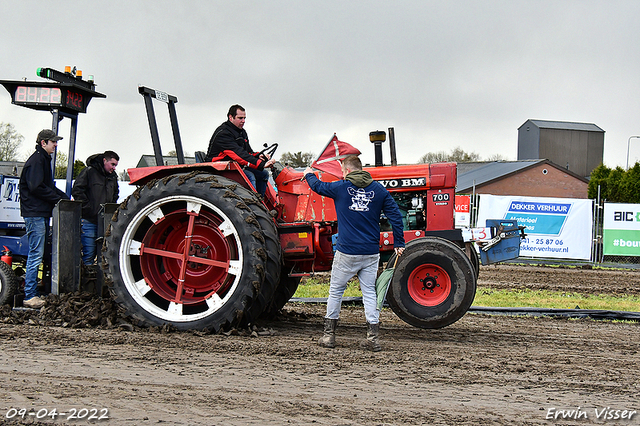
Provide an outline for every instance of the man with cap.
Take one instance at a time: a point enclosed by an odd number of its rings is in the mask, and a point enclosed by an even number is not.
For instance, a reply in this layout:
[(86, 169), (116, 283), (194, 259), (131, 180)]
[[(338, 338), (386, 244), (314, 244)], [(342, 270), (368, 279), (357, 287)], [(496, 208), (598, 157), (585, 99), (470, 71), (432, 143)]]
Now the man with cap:
[(69, 199), (66, 193), (55, 187), (51, 164), (53, 154), (61, 137), (51, 130), (45, 129), (38, 133), (36, 144), (36, 149), (26, 162), (21, 173), (19, 186), (21, 215), (24, 219), (28, 238), (29, 250), (26, 267), (24, 307), (39, 309), (46, 303), (39, 295), (37, 289), (37, 279), (39, 267), (43, 260), (46, 241), (49, 231), (49, 224), (53, 208), (61, 199)]

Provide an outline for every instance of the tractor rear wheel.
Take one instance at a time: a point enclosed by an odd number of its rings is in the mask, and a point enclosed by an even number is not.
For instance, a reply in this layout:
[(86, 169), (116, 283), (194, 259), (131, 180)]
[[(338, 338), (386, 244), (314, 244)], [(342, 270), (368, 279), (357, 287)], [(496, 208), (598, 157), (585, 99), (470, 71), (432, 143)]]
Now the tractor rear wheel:
[(293, 277), (288, 276), (291, 267), (283, 266), (281, 273), (280, 281), (277, 287), (269, 306), (262, 315), (265, 318), (273, 318), (286, 304), (296, 291), (301, 280), (301, 276)]
[(107, 282), (115, 299), (130, 315), (148, 325), (170, 324), (180, 329), (207, 329), (215, 332), (241, 324), (243, 315), (257, 295), (265, 278), (265, 265), (268, 259), (261, 227), (252, 211), (242, 200), (253, 197), (248, 190), (227, 178), (196, 171), (188, 174), (176, 174), (141, 186), (116, 210), (106, 234), (103, 248)]
[(19, 284), (18, 279), (12, 268), (4, 262), (0, 260), (0, 306), (13, 303), (12, 298), (18, 291)]
[[(450, 241), (434, 237), (426, 237), (413, 240), (408, 243), (396, 266), (387, 296), (389, 304), (398, 317), (411, 325), (422, 328), (440, 328), (451, 324), (461, 318), (468, 310), (474, 299), (476, 287), (476, 277), (473, 265), (462, 249)], [(394, 264), (389, 260), (388, 267)]]
[(246, 311), (241, 324), (247, 326), (257, 320), (269, 307), (281, 277), (282, 259), (282, 250), (275, 222), (268, 212), (264, 205), (255, 197), (243, 200), (252, 211), (262, 230), (267, 257), (265, 271), (265, 278), (258, 294), (250, 306)]

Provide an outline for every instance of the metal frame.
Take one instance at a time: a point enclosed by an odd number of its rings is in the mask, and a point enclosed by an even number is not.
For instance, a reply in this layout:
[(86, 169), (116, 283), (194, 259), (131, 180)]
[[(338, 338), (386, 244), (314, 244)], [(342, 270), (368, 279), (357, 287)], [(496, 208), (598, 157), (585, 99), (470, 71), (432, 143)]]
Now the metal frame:
[(177, 97), (157, 90), (142, 86), (139, 86), (139, 92), (144, 98), (150, 130), (156, 164), (156, 166), (163, 166), (163, 159), (162, 150), (160, 145), (159, 134), (153, 106), (152, 98), (167, 103), (172, 129), (178, 164), (185, 164), (185, 162), (175, 106), (178, 101)]

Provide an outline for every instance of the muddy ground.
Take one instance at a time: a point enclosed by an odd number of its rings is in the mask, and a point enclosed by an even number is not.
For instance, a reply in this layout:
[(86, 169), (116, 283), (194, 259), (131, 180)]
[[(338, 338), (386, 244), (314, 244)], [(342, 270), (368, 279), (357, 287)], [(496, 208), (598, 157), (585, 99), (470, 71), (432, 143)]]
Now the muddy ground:
[[(0, 321), (0, 414), (5, 423), (78, 425), (92, 423), (124, 425), (436, 425), (640, 424), (640, 324), (599, 321), (477, 315), (469, 314), (455, 324), (440, 330), (419, 330), (404, 323), (386, 308), (381, 315), (383, 352), (365, 353), (357, 346), (365, 331), (362, 307), (344, 307), (338, 331), (338, 347), (332, 350), (316, 346), (325, 306), (288, 303), (282, 316), (253, 330), (217, 335), (173, 331), (169, 329), (140, 329), (118, 316), (115, 308), (73, 296), (38, 314), (4, 311)], [(585, 293), (640, 294), (640, 272), (512, 266), (482, 267), (479, 280), (481, 286), (497, 288), (547, 288)], [(25, 415), (25, 420), (6, 419), (22, 407), (43, 414), (54, 409), (65, 415), (38, 420), (35, 415)], [(105, 420), (68, 419), (74, 413), (85, 414), (84, 408), (98, 416), (108, 413)]]

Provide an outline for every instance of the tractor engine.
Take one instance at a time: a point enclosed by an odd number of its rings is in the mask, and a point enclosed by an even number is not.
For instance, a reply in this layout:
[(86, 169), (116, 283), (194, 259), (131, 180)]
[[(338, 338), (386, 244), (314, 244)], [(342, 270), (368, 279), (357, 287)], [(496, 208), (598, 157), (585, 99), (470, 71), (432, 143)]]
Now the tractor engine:
[[(425, 212), (424, 193), (400, 193), (392, 195), (403, 217), (403, 225), (405, 230), (412, 230), (423, 229), (426, 227)], [(380, 222), (381, 230), (383, 232), (387, 232), (392, 230), (387, 218), (382, 214)]]

